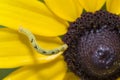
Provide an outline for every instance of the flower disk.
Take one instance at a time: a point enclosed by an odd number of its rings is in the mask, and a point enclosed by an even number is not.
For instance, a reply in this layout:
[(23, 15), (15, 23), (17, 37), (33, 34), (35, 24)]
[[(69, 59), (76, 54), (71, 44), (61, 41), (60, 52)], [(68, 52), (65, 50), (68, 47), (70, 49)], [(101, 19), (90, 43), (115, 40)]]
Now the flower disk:
[(84, 80), (115, 80), (119, 75), (120, 77), (120, 17), (114, 14), (110, 13), (106, 11), (98, 11), (94, 13), (85, 13), (73, 23), (70, 23), (70, 26), (67, 33), (64, 35), (63, 40), (64, 42), (68, 44), (69, 48), (64, 52), (65, 61), (66, 61), (69, 68), (69, 69)]

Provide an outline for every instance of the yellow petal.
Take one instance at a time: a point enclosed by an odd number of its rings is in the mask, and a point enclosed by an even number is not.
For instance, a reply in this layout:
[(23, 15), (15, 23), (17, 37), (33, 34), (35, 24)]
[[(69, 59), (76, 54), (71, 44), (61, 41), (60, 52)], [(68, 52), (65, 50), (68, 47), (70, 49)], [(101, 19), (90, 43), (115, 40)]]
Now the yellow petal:
[[(33, 49), (30, 44), (26, 36), (23, 35), (17, 32), (7, 28), (1, 28), (0, 31), (0, 68), (12, 68), (22, 66), (36, 64), (46, 63), (49, 62), (58, 57), (63, 53), (61, 51), (59, 54), (55, 55), (48, 56), (42, 55), (38, 53), (34, 50)], [(46, 49), (52, 49), (57, 47), (61, 45), (62, 43), (60, 39), (56, 37), (50, 38), (43, 37), (39, 36), (37, 36), (37, 40), (42, 47)]]
[(56, 36), (60, 35), (65, 34), (67, 30), (66, 27), (67, 26), (69, 26), (65, 24), (66, 22), (59, 19), (57, 20), (56, 18), (48, 9), (43, 3), (37, 0), (11, 0), (13, 1), (7, 0), (0, 0), (0, 25), (6, 26), (13, 29), (17, 30), (20, 27), (18, 26), (22, 26), (29, 29), (30, 30), (34, 33), (39, 35), (46, 36)]
[(4, 79), (2, 80), (63, 80), (64, 77), (66, 73), (67, 68), (65, 63), (62, 57), (61, 59), (57, 59), (49, 63), (44, 64), (40, 65), (36, 65), (24, 67), (19, 69), (8, 76)]
[(80, 17), (83, 11), (83, 9), (79, 3), (79, 1), (78, 0), (74, 0), (77, 7), (78, 13), (78, 17)]
[(80, 78), (73, 73), (71, 72), (67, 72), (63, 80), (80, 80)]
[(107, 0), (106, 2), (106, 6), (108, 11), (113, 13), (120, 14), (120, 0)]
[(88, 12), (94, 12), (100, 9), (101, 9), (101, 8), (104, 4), (106, 0), (79, 0), (80, 3), (83, 8)]
[(116, 80), (120, 80), (120, 77), (116, 79)]
[(45, 0), (45, 2), (50, 9), (58, 16), (61, 18), (62, 18), (69, 21), (75, 21), (77, 17), (79, 17), (82, 11), (82, 7), (81, 10), (81, 12), (79, 12), (78, 7), (77, 8), (76, 4), (74, 0)]

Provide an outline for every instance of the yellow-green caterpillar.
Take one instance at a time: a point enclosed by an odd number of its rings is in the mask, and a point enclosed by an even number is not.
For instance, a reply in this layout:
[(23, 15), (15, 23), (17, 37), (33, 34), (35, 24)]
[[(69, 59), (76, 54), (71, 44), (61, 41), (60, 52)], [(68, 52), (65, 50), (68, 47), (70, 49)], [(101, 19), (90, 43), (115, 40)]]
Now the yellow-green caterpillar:
[(46, 50), (40, 47), (37, 42), (34, 35), (28, 30), (21, 27), (19, 28), (19, 32), (20, 32), (27, 36), (31, 44), (36, 51), (42, 54), (48, 55), (52, 54), (56, 54), (67, 49), (69, 47), (67, 46), (69, 45), (65, 44), (59, 47), (52, 50)]

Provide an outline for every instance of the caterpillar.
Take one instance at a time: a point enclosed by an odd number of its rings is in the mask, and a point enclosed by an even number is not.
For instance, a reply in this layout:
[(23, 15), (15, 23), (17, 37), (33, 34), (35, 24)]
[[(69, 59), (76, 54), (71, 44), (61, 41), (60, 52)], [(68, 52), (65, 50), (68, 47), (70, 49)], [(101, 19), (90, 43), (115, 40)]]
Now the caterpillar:
[(46, 55), (56, 54), (60, 52), (65, 51), (68, 47), (68, 45), (67, 44), (63, 44), (63, 45), (57, 48), (50, 50), (46, 50), (41, 47), (37, 42), (35, 37), (32, 33), (32, 32), (22, 27), (19, 28), (19, 32), (20, 32), (27, 36), (33, 48), (39, 53)]

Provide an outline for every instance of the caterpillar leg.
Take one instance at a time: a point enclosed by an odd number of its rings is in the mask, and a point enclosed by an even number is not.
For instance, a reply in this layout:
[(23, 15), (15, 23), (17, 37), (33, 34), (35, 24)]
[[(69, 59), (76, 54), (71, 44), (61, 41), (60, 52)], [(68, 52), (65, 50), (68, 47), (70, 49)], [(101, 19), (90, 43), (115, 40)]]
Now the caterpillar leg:
[(40, 46), (39, 45), (36, 40), (34, 35), (28, 30), (21, 27), (19, 28), (19, 32), (20, 32), (27, 36), (33, 48), (38, 52), (42, 54), (48, 55), (52, 54), (56, 54), (65, 50), (68, 48), (67, 44), (65, 44), (57, 48), (50, 50), (46, 50), (44, 49)]

